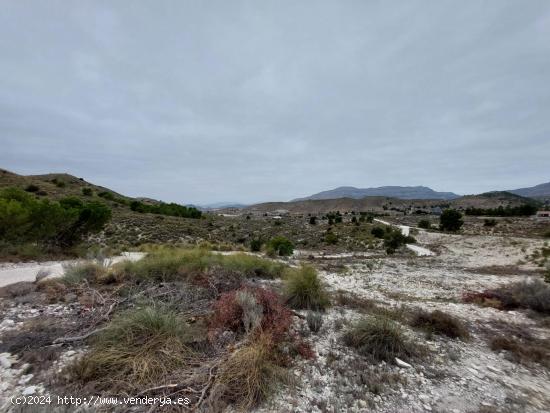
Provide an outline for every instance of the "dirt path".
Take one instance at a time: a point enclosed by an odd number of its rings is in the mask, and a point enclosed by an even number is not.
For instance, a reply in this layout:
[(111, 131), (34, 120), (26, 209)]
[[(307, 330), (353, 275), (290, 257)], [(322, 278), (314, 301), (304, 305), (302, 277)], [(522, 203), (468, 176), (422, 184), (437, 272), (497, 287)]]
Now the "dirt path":
[[(76, 262), (75, 260), (67, 260), (65, 261), (34, 262), (24, 263), (10, 263), (0, 264), (0, 287), (17, 282), (24, 281), (34, 281), (37, 273), (40, 271), (44, 271), (49, 273), (49, 277), (58, 277), (64, 274), (64, 266)], [(110, 265), (125, 260), (137, 261), (146, 254), (138, 252), (125, 252), (120, 255), (108, 259)]]

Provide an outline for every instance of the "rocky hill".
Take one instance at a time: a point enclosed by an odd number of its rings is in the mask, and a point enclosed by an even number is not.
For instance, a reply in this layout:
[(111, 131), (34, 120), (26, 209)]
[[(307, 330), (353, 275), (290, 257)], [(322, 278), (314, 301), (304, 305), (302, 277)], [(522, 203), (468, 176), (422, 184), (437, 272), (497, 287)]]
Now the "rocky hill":
[(541, 184), (531, 187), (521, 188), (513, 190), (507, 191), (509, 192), (526, 197), (535, 198), (539, 199), (540, 198), (546, 199), (550, 198), (550, 182), (545, 183)]
[(393, 214), (413, 211), (418, 209), (428, 211), (434, 208), (448, 208), (465, 209), (470, 207), (481, 208), (491, 208), (511, 206), (511, 207), (533, 202), (532, 199), (506, 192), (491, 192), (478, 195), (469, 195), (450, 200), (401, 199), (386, 197), (365, 197), (360, 199), (346, 198), (311, 200), (302, 200), (286, 202), (270, 202), (257, 204), (244, 208), (241, 213), (261, 214), (268, 213), (272, 214), (281, 213), (301, 214), (314, 213), (326, 213), (331, 211), (350, 212), (350, 211), (384, 213)]
[(83, 190), (88, 187), (92, 192), (92, 194), (111, 193), (114, 197), (127, 200), (132, 200), (134, 199), (123, 195), (104, 187), (93, 184), (75, 176), (65, 173), (54, 173), (39, 175), (20, 175), (0, 168), (0, 188), (11, 187), (15, 187), (32, 192), (38, 195), (54, 199), (58, 199), (69, 196), (75, 196), (81, 198), (85, 197)]
[(360, 199), (367, 197), (387, 197), (401, 199), (431, 199), (448, 200), (460, 197), (461, 196), (451, 192), (438, 192), (428, 187), (422, 186), (387, 186), (372, 188), (359, 188), (348, 186), (345, 186), (317, 193), (307, 197), (294, 199), (293, 201), (316, 200), (325, 199), (348, 198)]

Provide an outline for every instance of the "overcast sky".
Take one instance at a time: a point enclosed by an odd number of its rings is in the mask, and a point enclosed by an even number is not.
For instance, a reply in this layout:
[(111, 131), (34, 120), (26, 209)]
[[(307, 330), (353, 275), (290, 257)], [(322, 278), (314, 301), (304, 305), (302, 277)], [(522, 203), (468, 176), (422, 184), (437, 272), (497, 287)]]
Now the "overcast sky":
[(144, 1), (59, 1), (3, 0), (0, 15), (0, 166), (18, 173), (67, 172), (132, 196), (146, 196), (169, 201), (201, 204), (220, 201), (286, 200), (339, 186), (426, 185), (435, 189), (465, 194), (527, 186), (550, 181), (550, 0), (486, 1), (318, 1)]

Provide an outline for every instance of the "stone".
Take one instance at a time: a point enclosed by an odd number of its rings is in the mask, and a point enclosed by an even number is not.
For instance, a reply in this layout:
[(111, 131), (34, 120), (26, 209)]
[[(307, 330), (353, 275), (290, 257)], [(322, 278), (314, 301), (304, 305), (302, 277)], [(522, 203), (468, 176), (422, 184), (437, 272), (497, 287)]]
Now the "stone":
[(4, 355), (0, 356), (0, 367), (1, 365), (4, 369), (8, 369), (11, 368), (12, 362), (8, 356)]
[(22, 376), (18, 382), (18, 384), (23, 385), (29, 382), (34, 376), (33, 374), (30, 374)]
[(22, 392), (22, 395), (25, 396), (32, 395), (36, 393), (37, 387), (38, 386), (28, 386), (30, 387), (26, 387)]
[(502, 370), (499, 369), (491, 365), (488, 365), (486, 366), (487, 370), (488, 370), (494, 373), (498, 374), (502, 373)]
[(395, 361), (398, 366), (404, 368), (412, 368), (412, 365), (411, 365), (400, 359), (396, 357), (395, 356)]

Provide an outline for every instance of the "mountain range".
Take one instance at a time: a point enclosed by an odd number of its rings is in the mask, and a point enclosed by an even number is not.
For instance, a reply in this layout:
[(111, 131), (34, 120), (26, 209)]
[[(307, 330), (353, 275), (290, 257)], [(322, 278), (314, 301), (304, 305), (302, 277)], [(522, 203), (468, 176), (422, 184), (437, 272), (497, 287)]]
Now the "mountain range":
[[(312, 200), (321, 200), (345, 198), (360, 199), (367, 197), (388, 197), (406, 200), (454, 200), (462, 196), (452, 192), (440, 192), (424, 186), (388, 186), (369, 188), (358, 188), (350, 186), (343, 186), (337, 188), (317, 193), (306, 197), (293, 199), (289, 202)], [(550, 182), (531, 187), (509, 190), (505, 191), (517, 195), (533, 198), (546, 198), (550, 197)]]
[(389, 197), (401, 199), (434, 199), (449, 200), (459, 198), (460, 195), (450, 192), (439, 192), (424, 186), (387, 186), (371, 188), (358, 188), (350, 186), (343, 186), (334, 189), (320, 192), (307, 197), (295, 199), (291, 201), (316, 200), (346, 198), (359, 199), (372, 196)]
[(550, 197), (550, 182), (545, 183), (541, 184), (531, 187), (523, 188), (507, 191), (509, 192), (526, 197), (537, 198), (545, 198)]

